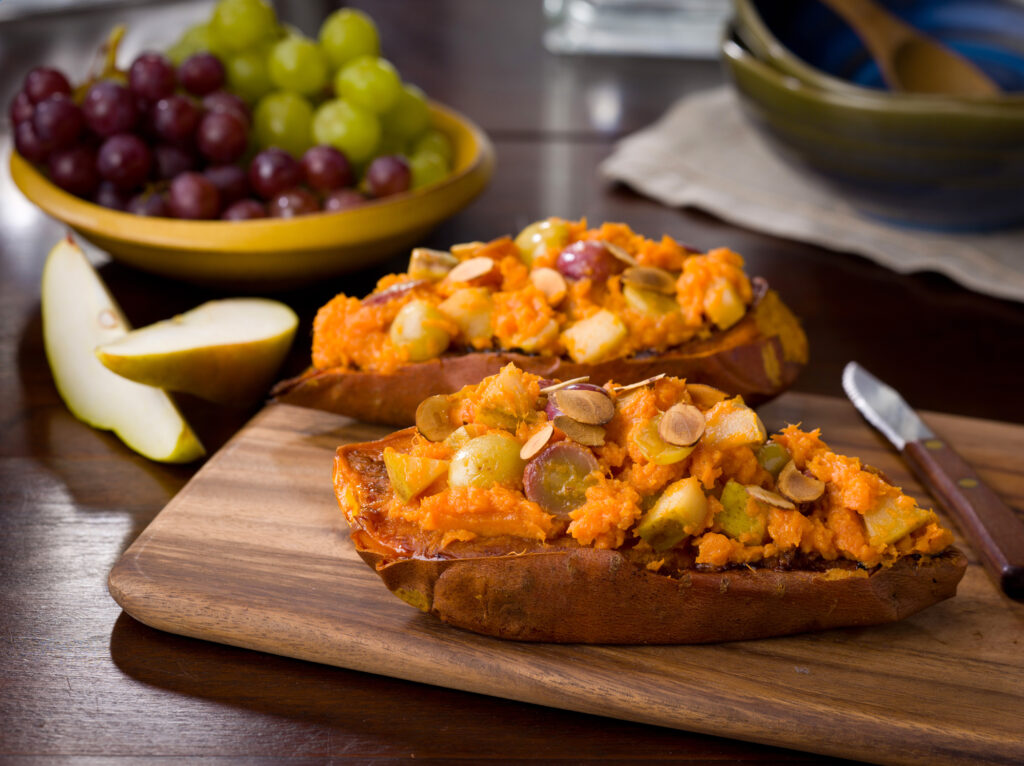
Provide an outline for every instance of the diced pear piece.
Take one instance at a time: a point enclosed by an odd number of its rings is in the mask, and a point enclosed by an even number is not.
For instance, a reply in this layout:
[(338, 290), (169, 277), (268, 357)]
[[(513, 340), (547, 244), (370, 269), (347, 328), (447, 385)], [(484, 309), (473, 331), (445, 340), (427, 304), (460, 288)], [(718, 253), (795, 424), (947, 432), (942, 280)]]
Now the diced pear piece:
[(721, 497), (722, 509), (715, 518), (721, 527), (724, 534), (745, 544), (758, 545), (763, 543), (767, 530), (767, 521), (764, 514), (751, 515), (747, 512), (750, 494), (744, 486), (734, 480), (730, 479), (723, 490)]
[(570, 356), (575, 362), (585, 364), (596, 363), (612, 357), (628, 337), (628, 328), (619, 316), (608, 310), (602, 309), (587, 318), (580, 320), (562, 333), (562, 339)]
[(908, 497), (902, 504), (897, 497), (887, 495), (882, 497), (874, 507), (863, 515), (870, 545), (876, 548), (893, 543), (928, 523), (933, 518), (933, 513), (920, 507)]
[(259, 298), (233, 298), (207, 302), (185, 313), (130, 332), (122, 338), (99, 347), (95, 354), (107, 368), (128, 379), (167, 390), (186, 392), (217, 403), (247, 406), (257, 401), (265, 395), (291, 346), (298, 320), (294, 312), (282, 302)]
[(720, 329), (724, 330), (738, 322), (746, 312), (746, 307), (736, 290), (729, 281), (723, 278), (713, 283), (705, 294), (704, 303), (704, 312), (711, 321)]
[(706, 518), (708, 503), (699, 481), (696, 477), (687, 477), (669, 485), (655, 503), (653, 507), (645, 513), (637, 527), (637, 534), (655, 550), (667, 550), (701, 528)]
[(449, 468), (449, 461), (418, 457), (399, 452), (387, 446), (382, 454), (391, 485), (404, 502), (408, 502), (425, 490), (439, 478), (447, 473)]
[(758, 445), (764, 443), (767, 435), (766, 429), (757, 414), (743, 403), (739, 397), (716, 403), (706, 414), (706, 428), (701, 442), (712, 449), (724, 449), (748, 445)]
[(486, 348), (490, 346), (493, 333), (492, 321), (493, 301), (487, 287), (469, 287), (457, 290), (438, 306), (438, 310), (453, 321), (458, 327), (463, 341), (476, 348)]
[(76, 417), (94, 427), (113, 431), (127, 446), (148, 458), (161, 462), (186, 463), (201, 457), (205, 450), (168, 395), (163, 390), (131, 381), (112, 372), (101, 364), (94, 352), (97, 346), (113, 342), (125, 336), (131, 329), (120, 308), (79, 247), (70, 237), (65, 237), (53, 248), (44, 266), (41, 291), (42, 320), (45, 349), (57, 389), (68, 408)]

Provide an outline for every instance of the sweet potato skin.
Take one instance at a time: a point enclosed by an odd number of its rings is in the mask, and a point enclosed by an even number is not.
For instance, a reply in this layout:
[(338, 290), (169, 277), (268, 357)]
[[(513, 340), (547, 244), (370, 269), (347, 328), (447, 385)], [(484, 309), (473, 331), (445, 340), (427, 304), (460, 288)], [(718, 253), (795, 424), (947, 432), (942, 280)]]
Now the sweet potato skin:
[(496, 373), (510, 361), (526, 371), (548, 378), (566, 379), (589, 375), (592, 382), (602, 384), (610, 379), (624, 385), (662, 373), (717, 387), (731, 394), (741, 395), (751, 405), (769, 400), (790, 387), (807, 360), (807, 341), (799, 323), (774, 291), (769, 290), (763, 280), (754, 279), (755, 303), (739, 323), (704, 340), (688, 343), (662, 354), (616, 359), (594, 365), (578, 364), (564, 358), (503, 351), (450, 354), (425, 362), (406, 365), (389, 374), (337, 369), (309, 372), (278, 384), (272, 393), (280, 402), (326, 410), (368, 421), (403, 427), (414, 423), (417, 405), (430, 395), (451, 393)]
[(375, 442), (339, 447), (333, 474), (339, 502), (349, 519), (357, 551), (396, 595), (414, 606), (460, 628), (496, 637), (526, 641), (608, 644), (694, 644), (770, 637), (847, 626), (866, 626), (896, 621), (954, 595), (966, 568), (966, 557), (953, 547), (938, 556), (917, 560), (908, 558), (864, 576), (856, 571), (828, 572), (739, 568), (721, 571), (687, 571), (678, 576), (659, 575), (635, 564), (620, 552), (571, 545), (523, 544), (514, 554), (481, 549), (477, 556), (463, 547), (456, 558), (423, 558), (396, 551), (362, 524), (359, 508), (352, 512), (356, 496), (380, 496), (391, 491), (381, 464), (384, 446), (399, 447), (413, 436), (410, 428)]

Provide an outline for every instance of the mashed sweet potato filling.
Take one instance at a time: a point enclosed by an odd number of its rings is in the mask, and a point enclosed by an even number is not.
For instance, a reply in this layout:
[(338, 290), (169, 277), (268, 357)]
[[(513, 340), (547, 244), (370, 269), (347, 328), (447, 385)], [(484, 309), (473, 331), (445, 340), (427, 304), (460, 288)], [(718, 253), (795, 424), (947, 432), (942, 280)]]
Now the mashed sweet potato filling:
[[(608, 223), (588, 230), (586, 219), (574, 222), (548, 219), (563, 235), (526, 253), (509, 237), (454, 246), (450, 254), (424, 256), (435, 265), (427, 268), (411, 260), (409, 273), (388, 275), (379, 281), (373, 293), (362, 301), (340, 294), (320, 308), (314, 322), (312, 360), (315, 370), (348, 369), (389, 373), (405, 363), (437, 357), (446, 350), (501, 349), (553, 356), (569, 356), (578, 362), (604, 361), (645, 352), (661, 352), (739, 321), (753, 301), (752, 285), (743, 268), (743, 257), (723, 247), (703, 254), (688, 249), (666, 235), (655, 241), (633, 232), (626, 224)], [(427, 352), (416, 346), (420, 339), (390, 332), (398, 312), (410, 302), (421, 302), (448, 316), (455, 331), (442, 333), (425, 327), (423, 337), (430, 341)], [(568, 345), (563, 332), (602, 311), (611, 313), (621, 325), (621, 333), (603, 343), (580, 346)], [(625, 287), (627, 261), (612, 256), (606, 245), (641, 267), (661, 271), (669, 293)], [(579, 242), (594, 242), (598, 248), (596, 276), (559, 264), (559, 253)], [(472, 270), (461, 280), (452, 264), (493, 260), (492, 270), (482, 273)], [(467, 287), (484, 291), (471, 305), (463, 301), (447, 301)], [(565, 276), (546, 274), (547, 281), (537, 281), (535, 272), (559, 267)]]
[[(449, 472), (405, 501), (393, 492), (384, 508), (389, 520), (413, 525), (440, 540), (441, 549), (456, 541), (507, 536), (533, 541), (574, 540), (577, 545), (615, 549), (636, 548), (650, 565), (672, 557), (688, 556), (698, 566), (715, 568), (773, 562), (797, 555), (823, 561), (849, 560), (868, 567), (890, 564), (901, 556), (938, 554), (952, 543), (951, 533), (940, 526), (937, 517), (855, 458), (835, 454), (819, 434), (791, 424), (766, 442), (763, 429), (750, 429), (757, 416), (737, 399), (713, 402), (707, 391), (670, 377), (622, 392), (612, 382), (589, 396), (608, 396), (615, 412), (601, 427), (603, 443), (589, 446), (574, 441), (572, 429), (549, 426), (545, 406), (567, 401), (541, 391), (548, 382), (509, 364), (498, 374), (450, 396), (454, 431), (434, 441), (419, 435), (407, 442), (406, 460), (445, 461)], [(676, 406), (695, 407), (711, 424), (712, 412), (729, 414), (689, 447), (680, 447), (652, 436), (651, 421)], [(821, 492), (812, 500), (787, 497), (779, 459), (821, 483)], [(526, 444), (542, 438), (536, 449)]]

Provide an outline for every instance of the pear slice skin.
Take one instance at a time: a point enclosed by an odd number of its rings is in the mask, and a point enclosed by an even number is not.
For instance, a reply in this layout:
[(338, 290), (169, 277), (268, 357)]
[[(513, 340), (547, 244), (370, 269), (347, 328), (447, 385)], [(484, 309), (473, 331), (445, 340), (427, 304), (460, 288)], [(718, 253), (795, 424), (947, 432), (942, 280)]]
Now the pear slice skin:
[(291, 346), (298, 322), (296, 314), (283, 303), (263, 298), (230, 298), (207, 302), (185, 313), (133, 331), (96, 349), (96, 356), (105, 367), (130, 380), (172, 391), (186, 392), (220, 404), (248, 406), (265, 396)]
[(186, 463), (202, 457), (206, 450), (165, 391), (130, 381), (109, 371), (94, 357), (95, 346), (113, 341), (129, 332), (130, 326), (122, 311), (78, 245), (68, 235), (51, 250), (43, 269), (41, 292), (41, 308), (45, 350), (58, 392), (73, 415), (93, 427), (113, 431), (127, 446), (146, 457), (159, 462)]

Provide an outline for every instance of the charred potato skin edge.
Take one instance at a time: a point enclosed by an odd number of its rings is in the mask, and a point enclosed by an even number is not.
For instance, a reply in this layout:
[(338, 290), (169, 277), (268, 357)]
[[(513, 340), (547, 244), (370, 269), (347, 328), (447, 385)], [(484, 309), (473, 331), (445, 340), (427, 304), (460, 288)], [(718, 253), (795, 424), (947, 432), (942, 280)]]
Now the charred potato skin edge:
[(352, 539), (360, 556), (398, 597), (454, 626), (481, 634), (522, 641), (605, 644), (694, 644), (773, 637), (840, 627), (869, 626), (897, 621), (954, 595), (966, 568), (967, 558), (954, 547), (937, 556), (919, 560), (908, 558), (864, 576), (832, 578), (822, 572), (741, 568), (714, 572), (688, 571), (677, 577), (658, 574), (637, 566), (617, 551), (582, 547), (446, 559), (408, 558), (362, 529), (350, 508), (356, 485), (366, 479), (349, 458), (358, 453), (364, 466), (382, 453), (385, 446), (399, 447), (413, 438), (413, 429), (405, 429), (376, 442), (339, 446), (334, 471), (336, 493), (352, 529)]

